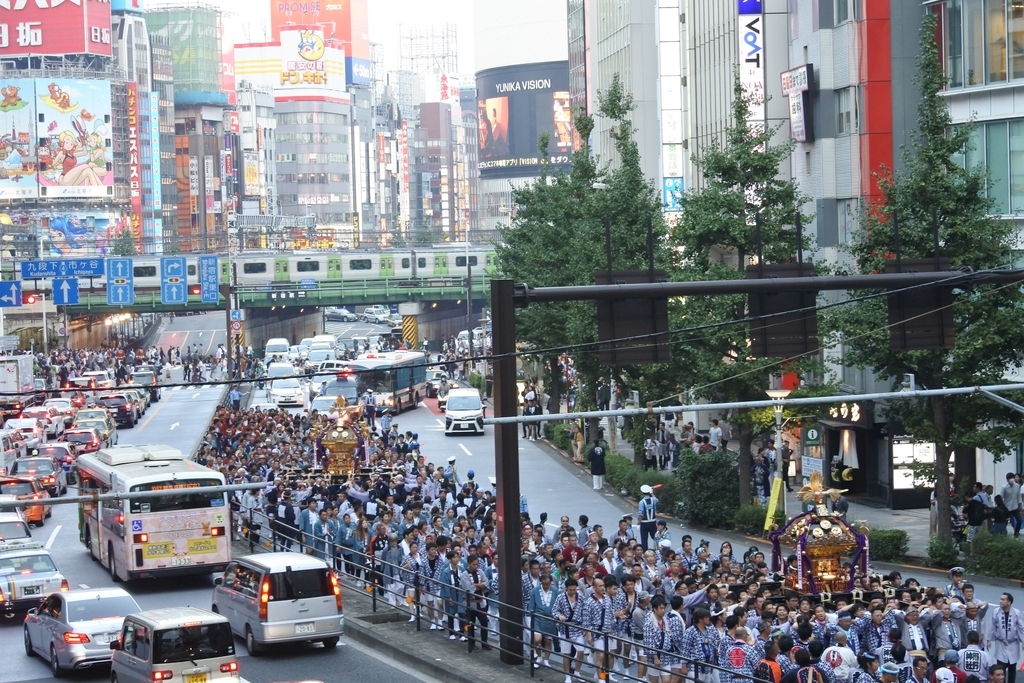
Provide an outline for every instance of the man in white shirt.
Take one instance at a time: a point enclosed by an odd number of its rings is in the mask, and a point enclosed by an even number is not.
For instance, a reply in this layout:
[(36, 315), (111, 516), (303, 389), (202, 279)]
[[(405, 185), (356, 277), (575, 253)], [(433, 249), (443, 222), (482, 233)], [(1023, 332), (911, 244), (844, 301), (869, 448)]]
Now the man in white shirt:
[(834, 637), (835, 643), (823, 652), (821, 659), (832, 667), (838, 680), (846, 682), (853, 670), (857, 668), (857, 656), (848, 645), (846, 632), (837, 631)]
[(1018, 475), (1011, 473), (1006, 473), (1006, 484), (1000, 489), (1000, 494), (1006, 507), (1009, 511), (1009, 519), (1013, 525), (1014, 533), (1014, 538), (1019, 538), (1021, 527), (1021, 486)]
[(721, 446), (722, 432), (718, 419), (712, 419), (712, 425), (708, 433), (710, 445), (717, 451)]

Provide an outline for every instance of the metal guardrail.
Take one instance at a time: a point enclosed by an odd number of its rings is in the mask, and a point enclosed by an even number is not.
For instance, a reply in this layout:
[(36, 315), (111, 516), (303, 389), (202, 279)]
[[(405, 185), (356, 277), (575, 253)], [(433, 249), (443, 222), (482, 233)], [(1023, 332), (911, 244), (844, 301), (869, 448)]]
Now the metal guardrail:
[[(334, 543), (308, 542), (298, 527), (288, 526), (270, 517), (270, 535), (243, 518), (243, 525), (251, 552), (308, 551), (332, 564), (344, 584), (351, 589), (364, 591), (370, 595), (373, 613), (378, 611), (378, 602), (390, 593), (394, 598), (393, 607), (410, 615), (417, 631), (421, 630), (424, 608), (432, 615), (437, 608), (448, 622), (448, 630), (455, 631), (453, 622), (458, 621), (460, 635), (466, 638), (467, 652), (472, 652), (477, 638), (473, 624), (475, 620), (491, 637), (488, 642), (492, 649), (522, 657), (524, 647), (558, 656), (562, 661), (566, 655), (576, 660), (576, 678), (585, 679), (581, 671), (584, 665), (594, 667), (598, 680), (607, 681), (612, 672), (606, 665), (615, 658), (624, 663), (625, 673), (613, 672), (627, 681), (647, 683), (647, 675), (674, 676), (698, 683), (698, 668), (752, 683), (770, 682), (716, 665), (682, 658), (681, 653), (658, 648), (647, 648), (641, 638), (628, 638), (609, 632), (580, 628), (585, 634), (585, 642), (601, 642), (599, 647), (580, 645), (586, 653), (580, 654), (573, 643), (559, 633), (545, 649), (543, 636), (539, 648), (535, 644), (535, 619), (553, 620), (519, 606), (511, 608), (523, 618), (510, 622), (487, 610), (475, 609), (471, 603), (472, 594), (460, 588), (452, 587), (458, 598), (452, 599), (430, 591), (429, 585), (438, 581), (427, 578), (407, 565), (398, 565)], [(516, 640), (517, 648), (509, 650), (501, 646), (497, 624), (512, 623), (522, 627), (523, 637)], [(689, 671), (685, 674), (680, 673), (681, 666), (669, 669), (647, 662), (639, 655), (639, 651), (653, 651), (658, 655), (682, 660)], [(404, 595), (386, 584), (385, 578), (404, 576), (412, 581), (399, 581), (412, 595)], [(596, 657), (591, 664), (586, 661), (590, 653), (603, 655), (604, 666), (599, 666)], [(486, 595), (489, 606), (508, 606)], [(571, 645), (568, 654), (561, 651), (562, 642)], [(535, 677), (537, 669), (530, 662), (530, 676)], [(628, 673), (637, 664), (637, 675)], [(486, 619), (480, 619), (477, 612), (482, 612)], [(491, 629), (491, 619), (498, 623)], [(631, 654), (623, 654), (628, 646)]]

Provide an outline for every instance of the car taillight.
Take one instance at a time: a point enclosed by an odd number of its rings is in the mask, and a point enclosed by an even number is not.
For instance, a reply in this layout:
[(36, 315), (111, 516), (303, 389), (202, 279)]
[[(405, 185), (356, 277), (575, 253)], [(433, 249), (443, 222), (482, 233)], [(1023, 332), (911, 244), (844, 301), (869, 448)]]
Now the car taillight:
[(47, 484), (54, 484), (55, 482), (55, 478), (51, 476), (50, 477), (46, 477), (44, 481)]
[(262, 621), (267, 619), (270, 585), (269, 579), (264, 579), (264, 580), (261, 586), (261, 592), (259, 610), (259, 616), (261, 621)]
[(173, 677), (173, 671), (154, 671), (152, 674), (152, 681), (158, 681), (171, 680)]
[(233, 673), (237, 672), (239, 667), (237, 661), (231, 661), (233, 662), (225, 663), (220, 665), (220, 671), (223, 673)]
[(333, 571), (329, 571), (329, 575), (333, 591), (335, 596), (337, 609), (340, 611), (342, 610), (342, 599), (340, 586), (336, 575)]
[(5, 595), (2, 588), (0, 588), (0, 605), (4, 604), (6, 600)]
[(70, 591), (70, 587), (68, 582), (66, 579), (62, 579), (60, 591), (62, 592), (66, 592)]
[(87, 634), (73, 633), (64, 633), (63, 636), (64, 642), (71, 644), (83, 644), (91, 642), (89, 637)]

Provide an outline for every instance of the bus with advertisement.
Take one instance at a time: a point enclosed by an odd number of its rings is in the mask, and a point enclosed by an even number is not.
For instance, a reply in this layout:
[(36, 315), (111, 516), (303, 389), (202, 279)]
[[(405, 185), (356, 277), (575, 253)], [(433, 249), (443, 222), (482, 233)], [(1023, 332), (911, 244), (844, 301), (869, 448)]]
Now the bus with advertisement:
[(378, 408), (387, 408), (396, 414), (405, 409), (416, 408), (422, 398), (426, 397), (426, 372), (428, 359), (425, 353), (417, 351), (390, 351), (388, 352), (372, 352), (360, 355), (357, 359), (348, 363), (347, 371), (355, 375), (360, 397), (368, 389), (374, 394)]
[(126, 445), (111, 447), (78, 457), (81, 495), (116, 493), (167, 492), (163, 496), (80, 503), (80, 540), (93, 557), (106, 567), (114, 581), (223, 571), (230, 561), (230, 510), (225, 493), (194, 492), (198, 487), (223, 486), (226, 478), (220, 473), (189, 460), (178, 449), (161, 445), (135, 446)]

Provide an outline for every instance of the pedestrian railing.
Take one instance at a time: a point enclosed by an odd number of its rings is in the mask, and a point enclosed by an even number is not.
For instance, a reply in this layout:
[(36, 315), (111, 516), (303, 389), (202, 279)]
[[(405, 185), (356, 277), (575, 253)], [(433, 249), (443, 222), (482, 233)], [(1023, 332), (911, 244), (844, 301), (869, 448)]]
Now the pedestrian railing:
[[(465, 642), (469, 653), (476, 647), (476, 624), (480, 625), (480, 640), (492, 649), (523, 657), (526, 649), (531, 650), (530, 675), (534, 677), (538, 668), (533, 662), (544, 662), (551, 655), (559, 657), (564, 672), (568, 675), (570, 666), (575, 666), (574, 678), (586, 678), (582, 673), (583, 666), (593, 667), (597, 680), (647, 682), (646, 677), (698, 681), (718, 680), (769, 683), (755, 677), (713, 664), (685, 659), (678, 651), (644, 646), (643, 634), (631, 636), (576, 627), (584, 633), (584, 644), (570, 641), (559, 626), (557, 636), (548, 636), (535, 628), (537, 620), (555, 620), (522, 607), (510, 606), (485, 595), (488, 609), (478, 609), (473, 604), (476, 595), (458, 587), (450, 586), (442, 593), (438, 579), (425, 577), (419, 569), (389, 562), (349, 547), (321, 540), (310, 543), (299, 529), (271, 519), (269, 538), (263, 531), (250, 528), (247, 535), (251, 552), (294, 551), (311, 553), (331, 563), (347, 588), (364, 591), (370, 598), (373, 612), (377, 612), (381, 601), (387, 601), (390, 607), (411, 615), (409, 622), (420, 632), (424, 618), (437, 623), (437, 614), (442, 614), (442, 628)], [(523, 633), (510, 648), (503, 647), (498, 636), (501, 624), (515, 624), (511, 630)], [(680, 666), (666, 668), (647, 660), (642, 652), (653, 652), (658, 659), (679, 660)], [(514, 620), (505, 619), (491, 609), (511, 607), (511, 613), (523, 616)]]

